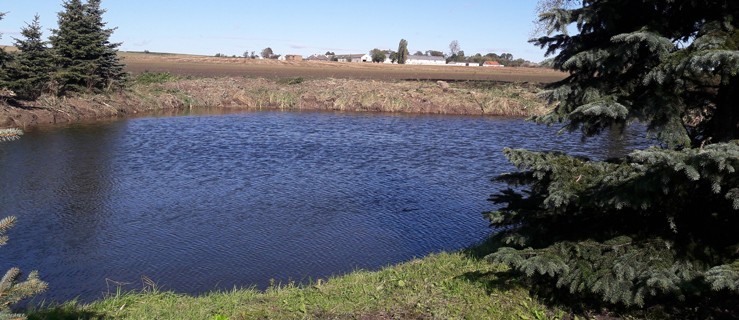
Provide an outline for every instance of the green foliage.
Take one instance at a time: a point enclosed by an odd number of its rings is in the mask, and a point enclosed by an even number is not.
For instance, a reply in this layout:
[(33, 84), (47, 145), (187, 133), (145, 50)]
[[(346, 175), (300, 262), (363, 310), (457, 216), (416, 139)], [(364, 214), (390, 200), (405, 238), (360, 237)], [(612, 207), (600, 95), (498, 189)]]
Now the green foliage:
[(739, 142), (715, 144), (702, 148), (677, 151), (654, 148), (634, 152), (622, 161), (597, 162), (555, 153), (543, 153), (506, 149), (504, 154), (522, 171), (501, 176), (500, 180), (516, 185), (530, 186), (525, 190), (508, 190), (491, 198), (492, 202), (508, 204), (500, 210), (488, 213), (492, 225), (503, 229), (498, 236), (511, 247), (501, 249), (489, 257), (494, 261), (504, 263), (529, 275), (546, 275), (556, 279), (556, 285), (573, 293), (598, 294), (611, 303), (644, 305), (646, 298), (666, 294), (682, 298), (700, 293), (698, 289), (711, 285), (715, 290), (730, 289), (739, 294), (739, 255), (736, 250), (739, 240), (739, 234), (735, 233), (739, 218)]
[[(611, 125), (639, 121), (647, 123), (650, 130), (662, 141), (672, 147), (698, 146), (707, 142), (726, 142), (739, 137), (739, 112), (735, 106), (739, 89), (739, 4), (735, 1), (671, 1), (643, 0), (635, 1), (613, 0), (584, 1), (582, 8), (556, 9), (542, 15), (542, 19), (556, 35), (531, 40), (551, 53), (559, 52), (553, 60), (554, 67), (571, 74), (568, 78), (554, 85), (548, 95), (549, 99), (558, 103), (555, 113), (538, 119), (544, 123), (565, 122), (568, 130), (580, 130), (588, 136), (600, 133)], [(567, 35), (567, 25), (576, 24), (580, 33), (576, 35)]]
[(378, 49), (374, 49), (370, 51), (370, 55), (373, 63), (380, 63), (384, 62), (387, 57), (385, 51)]
[(397, 63), (400, 64), (405, 64), (407, 59), (408, 59), (409, 54), (408, 49), (408, 43), (405, 39), (401, 39), (399, 43), (399, 45), (397, 55)]
[(396, 63), (398, 60), (398, 53), (394, 51), (390, 52), (390, 53), (388, 58), (390, 59), (392, 63)]
[(19, 99), (33, 100), (37, 99), (46, 89), (51, 78), (50, 74), (53, 70), (53, 57), (46, 46), (46, 42), (42, 38), (42, 29), (40, 23), (40, 17), (36, 15), (33, 21), (21, 30), (22, 39), (15, 39), (15, 45), (19, 50), (10, 68), (9, 72), (11, 80), (8, 85), (11, 90), (13, 90)]
[(70, 0), (63, 3), (64, 10), (58, 14), (58, 29), (51, 30), (53, 34), (50, 39), (55, 55), (55, 62), (58, 69), (53, 78), (58, 87), (58, 94), (63, 95), (69, 92), (98, 92), (121, 86), (125, 79), (125, 75), (122, 64), (117, 55), (117, 49), (121, 44), (108, 41), (114, 30), (106, 27), (106, 23), (101, 20), (105, 11), (100, 6), (101, 0), (89, 0), (84, 4), (79, 0)]
[[(11, 55), (1, 48), (0, 49), (0, 90), (4, 89), (3, 87), (7, 86), (6, 81), (8, 80), (7, 73), (7, 68), (6, 66), (11, 59)], [(0, 11), (0, 21), (3, 19), (6, 13)], [(2, 33), (0, 33), (0, 38), (2, 37)], [(2, 95), (0, 92), (0, 98)]]
[[(566, 130), (579, 130), (587, 137), (637, 121), (646, 123), (650, 132), (660, 139), (666, 149), (652, 148), (634, 152), (622, 159), (595, 161), (558, 154), (505, 149), (505, 154), (520, 171), (498, 177), (512, 187), (491, 197), (500, 209), (486, 214), (492, 226), (500, 230), (496, 237), (507, 245), (489, 256), (493, 261), (504, 263), (521, 272), (543, 287), (554, 287), (574, 299), (596, 297), (605, 303), (626, 306), (650, 306), (661, 303), (678, 308), (682, 306), (710, 314), (713, 309), (739, 313), (734, 302), (739, 296), (739, 155), (739, 27), (739, 1), (585, 0), (576, 8), (573, 1), (547, 1), (558, 4), (542, 15), (542, 21), (549, 25), (550, 34), (533, 41), (556, 55), (552, 60), (552, 66), (571, 75), (550, 87), (546, 97), (557, 106), (553, 112), (536, 120), (549, 124), (563, 122)], [(570, 35), (567, 28), (576, 24), (579, 34)]]
[(165, 72), (149, 72), (147, 71), (134, 78), (135, 83), (144, 85), (153, 84), (159, 84), (168, 82), (173, 81), (177, 79), (177, 77), (169, 73)]

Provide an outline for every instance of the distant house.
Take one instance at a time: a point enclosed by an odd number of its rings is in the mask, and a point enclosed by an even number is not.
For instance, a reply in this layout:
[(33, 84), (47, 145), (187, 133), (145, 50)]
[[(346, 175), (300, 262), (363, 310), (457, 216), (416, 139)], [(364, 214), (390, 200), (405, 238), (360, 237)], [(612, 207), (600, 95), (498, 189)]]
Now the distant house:
[(302, 55), (286, 55), (284, 56), (286, 61), (301, 61), (303, 60)]
[(503, 67), (505, 66), (496, 61), (485, 61), (483, 65), (485, 67)]
[(433, 56), (411, 55), (409, 55), (405, 63), (411, 65), (446, 65), (446, 59), (443, 57)]
[(341, 62), (371, 62), (372, 60), (371, 56), (368, 54), (349, 54), (347, 55), (336, 55), (335, 57), (336, 61)]

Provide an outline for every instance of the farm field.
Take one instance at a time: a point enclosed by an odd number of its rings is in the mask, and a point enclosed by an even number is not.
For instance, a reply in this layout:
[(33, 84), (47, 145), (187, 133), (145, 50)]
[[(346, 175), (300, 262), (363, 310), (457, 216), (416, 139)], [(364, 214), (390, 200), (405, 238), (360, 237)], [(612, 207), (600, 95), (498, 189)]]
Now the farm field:
[(334, 78), (341, 79), (382, 80), (434, 80), (457, 81), (490, 81), (547, 83), (563, 79), (565, 74), (554, 70), (534, 68), (511, 68), (444, 66), (428, 66), (364, 63), (352, 63), (304, 61), (253, 60), (241, 58), (213, 57), (189, 55), (129, 52), (120, 52), (127, 70), (135, 75), (145, 72), (165, 72), (180, 76), (203, 77), (241, 77), (274, 79), (296, 77), (302, 77), (308, 79)]

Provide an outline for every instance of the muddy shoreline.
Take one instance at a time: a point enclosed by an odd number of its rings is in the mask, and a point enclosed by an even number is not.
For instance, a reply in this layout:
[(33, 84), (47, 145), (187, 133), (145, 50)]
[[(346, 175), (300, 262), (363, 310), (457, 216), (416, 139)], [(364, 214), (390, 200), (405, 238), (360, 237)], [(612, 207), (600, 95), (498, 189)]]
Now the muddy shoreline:
[(385, 81), (341, 79), (316, 79), (288, 78), (275, 80), (224, 77), (192, 79), (175, 78), (153, 83), (134, 83), (125, 90), (108, 94), (82, 95), (67, 97), (43, 96), (35, 102), (15, 101), (11, 99), (0, 100), (0, 128), (17, 128), (26, 129), (39, 126), (74, 123), (159, 113), (203, 109), (252, 110), (382, 112), (397, 113), (511, 116), (525, 117), (544, 113), (549, 109), (537, 95), (543, 90), (539, 84), (486, 82)]

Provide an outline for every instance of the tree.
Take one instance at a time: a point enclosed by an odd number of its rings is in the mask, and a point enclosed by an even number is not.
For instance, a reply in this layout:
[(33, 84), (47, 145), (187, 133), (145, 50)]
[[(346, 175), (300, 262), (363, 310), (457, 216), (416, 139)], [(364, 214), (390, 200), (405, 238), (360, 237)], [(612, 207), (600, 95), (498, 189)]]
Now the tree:
[(453, 40), (449, 45), (450, 52), (450, 56), (458, 56), (459, 52), (461, 51), (461, 48), (459, 43), (457, 40)]
[(372, 59), (372, 62), (377, 63), (381, 63), (385, 61), (387, 56), (386, 55), (385, 51), (376, 48), (370, 51), (370, 55)]
[(412, 55), (419, 56), (423, 56), (424, 54), (422, 51), (418, 50)]
[(101, 19), (105, 11), (100, 6), (100, 0), (89, 0), (84, 4), (79, 0), (68, 0), (63, 3), (64, 10), (58, 14), (58, 29), (53, 29), (50, 39), (52, 46), (57, 70), (53, 76), (53, 80), (57, 82), (59, 96), (71, 91), (101, 91), (122, 84), (125, 79), (125, 74), (117, 54), (118, 43), (110, 43), (109, 38), (115, 30), (105, 28), (106, 24)]
[(390, 51), (388, 58), (391, 60), (391, 63), (396, 63), (398, 60), (398, 53), (394, 51)]
[[(11, 56), (4, 49), (0, 48), (0, 97), (2, 97), (6, 94), (4, 92), (8, 90), (4, 88), (7, 84), (6, 81), (10, 79), (7, 78), (8, 71), (6, 66), (11, 59)], [(6, 13), (0, 12), (0, 20), (4, 19), (5, 14)], [(2, 33), (0, 33), (0, 38), (2, 37)]]
[(9, 71), (10, 76), (12, 79), (9, 86), (16, 94), (20, 99), (35, 100), (40, 96), (48, 85), (51, 78), (50, 75), (53, 70), (53, 58), (49, 50), (46, 46), (46, 42), (42, 40), (42, 33), (40, 23), (40, 17), (36, 15), (33, 21), (21, 30), (22, 39), (15, 39), (15, 45), (19, 50), (14, 62)]
[(273, 50), (269, 47), (262, 49), (261, 54), (262, 58), (267, 59), (271, 59), (274, 54)]
[(408, 46), (408, 42), (404, 39), (401, 39), (399, 43), (398, 51), (397, 56), (397, 60), (398, 64), (405, 64), (409, 54), (407, 46)]
[(106, 28), (107, 23), (103, 22), (103, 15), (106, 11), (101, 8), (101, 0), (88, 0), (85, 8), (84, 15), (92, 31), (92, 38), (97, 49), (99, 50), (100, 54), (97, 64), (96, 74), (100, 81), (95, 87), (100, 90), (108, 90), (113, 87), (120, 88), (122, 87), (127, 75), (124, 71), (125, 66), (120, 60), (118, 56), (118, 48), (122, 43), (110, 43), (110, 37), (116, 28)]
[(448, 57), (447, 58), (447, 63), (450, 62), (463, 62), (473, 60), (474, 57), (467, 57), (465, 56), (465, 52), (461, 49), (457, 54), (453, 54)]
[[(630, 306), (644, 306), (666, 301), (681, 301), (680, 306), (699, 306), (688, 310), (716, 310), (709, 305), (729, 301), (720, 308), (739, 312), (734, 302), (739, 296), (739, 233), (739, 118), (739, 1), (584, 0), (578, 8), (557, 8), (542, 15), (543, 22), (559, 33), (538, 38), (533, 42), (555, 55), (552, 65), (570, 76), (548, 88), (548, 99), (557, 105), (553, 112), (536, 120), (547, 124), (564, 123), (566, 130), (580, 130), (585, 138), (637, 121), (645, 123), (649, 132), (661, 140), (662, 146), (634, 152), (622, 159), (595, 161), (559, 154), (506, 149), (505, 154), (520, 171), (501, 176), (500, 180), (516, 186), (491, 197), (492, 202), (503, 205), (499, 210), (486, 213), (492, 225), (500, 230), (496, 237), (506, 245), (489, 257), (495, 261), (507, 264), (545, 287), (555, 287), (576, 297), (600, 297), (604, 302)], [(567, 34), (570, 25), (577, 25), (579, 34)]]
[(335, 56), (335, 53), (330, 51), (328, 51), (324, 54), (327, 56)]
[(427, 50), (425, 53), (425, 55), (429, 56), (440, 57), (444, 57), (444, 53), (440, 51), (432, 50)]

